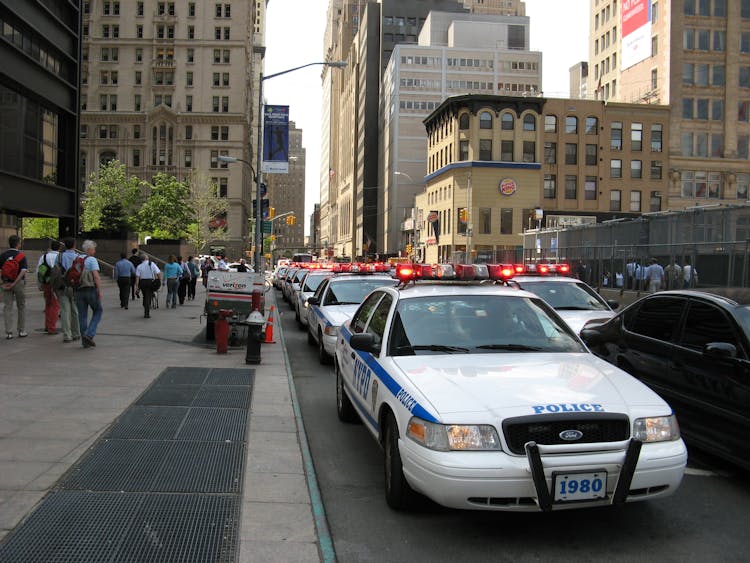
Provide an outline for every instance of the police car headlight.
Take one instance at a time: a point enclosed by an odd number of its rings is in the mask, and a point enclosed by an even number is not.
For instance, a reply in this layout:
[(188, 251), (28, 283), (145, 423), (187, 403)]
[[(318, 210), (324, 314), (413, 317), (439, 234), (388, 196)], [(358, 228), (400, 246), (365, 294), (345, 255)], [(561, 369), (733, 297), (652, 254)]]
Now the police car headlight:
[(679, 428), (676, 417), (673, 415), (668, 416), (641, 418), (635, 420), (634, 424), (633, 437), (645, 443), (677, 440), (680, 436)]
[(487, 425), (443, 425), (429, 422), (412, 416), (407, 427), (407, 436), (416, 442), (430, 449), (441, 451), (447, 451), (458, 450), (462, 451), (473, 450), (494, 450), (499, 451), (501, 447), (499, 438), (494, 427)]
[(334, 336), (334, 337), (338, 335), (338, 327), (329, 325), (330, 326), (326, 326), (324, 330), (324, 334), (328, 336)]

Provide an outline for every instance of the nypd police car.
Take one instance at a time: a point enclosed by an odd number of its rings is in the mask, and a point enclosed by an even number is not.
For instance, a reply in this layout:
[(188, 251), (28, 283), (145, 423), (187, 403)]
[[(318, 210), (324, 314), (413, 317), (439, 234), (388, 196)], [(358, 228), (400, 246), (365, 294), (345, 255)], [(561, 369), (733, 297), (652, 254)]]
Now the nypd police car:
[[(673, 411), (663, 399), (626, 373), (594, 356), (548, 304), (532, 293), (490, 282), (406, 282), (415, 275), (409, 265), (397, 271), (405, 285), (381, 287), (371, 292), (340, 330), (335, 349), (336, 398), (338, 417), (347, 423), (360, 419), (384, 449), (385, 493), (388, 504), (395, 509), (408, 508), (419, 493), (442, 505), (460, 509), (528, 511), (591, 507), (660, 498), (674, 493), (682, 479), (688, 456)], [(474, 269), (487, 276), (487, 267)]]
[(323, 281), (312, 296), (307, 299), (308, 306), (307, 315), (308, 344), (317, 345), (319, 360), (322, 364), (329, 363), (334, 353), (339, 327), (345, 320), (349, 319), (366, 295), (376, 288), (386, 285), (394, 286), (399, 282), (388, 274), (380, 273), (367, 273), (358, 271), (354, 272), (348, 273), (338, 273), (330, 276)]

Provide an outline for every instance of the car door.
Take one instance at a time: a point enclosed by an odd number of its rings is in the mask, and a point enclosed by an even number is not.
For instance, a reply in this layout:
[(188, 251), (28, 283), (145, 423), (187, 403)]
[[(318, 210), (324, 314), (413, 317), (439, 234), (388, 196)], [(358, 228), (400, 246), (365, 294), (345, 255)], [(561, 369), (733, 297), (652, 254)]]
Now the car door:
[[(750, 448), (747, 437), (750, 427), (750, 366), (747, 355), (747, 345), (740, 327), (728, 312), (716, 304), (698, 299), (690, 299), (684, 325), (669, 367), (669, 388), (664, 390), (664, 395), (675, 411), (682, 429), (688, 439), (708, 449), (746, 460), (750, 458)], [(704, 352), (705, 345), (718, 342), (732, 344), (737, 350), (737, 357), (719, 357)]]
[(687, 298), (680, 296), (656, 295), (642, 299), (642, 303), (629, 314), (624, 314), (623, 327), (616, 351), (616, 364), (654, 388), (668, 384), (668, 366), (673, 353), (674, 343), (687, 303)]
[(327, 291), (330, 281), (331, 280), (325, 279), (318, 287), (313, 296), (317, 298), (317, 304), (307, 308), (308, 320), (308, 331), (312, 333), (317, 340), (317, 333), (321, 320), (320, 306)]
[[(352, 382), (354, 376), (355, 362), (358, 352), (352, 349), (349, 343), (349, 339), (342, 336), (341, 331), (339, 333), (339, 347), (341, 353), (338, 359), (343, 379), (347, 388), (351, 389)], [(364, 332), (369, 318), (382, 296), (382, 292), (375, 292), (366, 298), (359, 307), (350, 321), (349, 326), (349, 332), (353, 334)]]

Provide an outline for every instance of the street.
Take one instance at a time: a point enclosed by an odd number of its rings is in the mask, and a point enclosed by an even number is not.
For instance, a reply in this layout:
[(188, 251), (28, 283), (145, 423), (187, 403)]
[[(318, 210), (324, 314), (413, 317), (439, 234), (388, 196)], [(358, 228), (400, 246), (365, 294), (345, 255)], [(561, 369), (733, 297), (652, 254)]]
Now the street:
[(384, 497), (382, 452), (362, 425), (340, 423), (336, 414), (333, 368), (319, 364), (315, 348), (307, 346), (306, 333), (297, 327), (292, 309), (279, 298), (279, 313), (297, 393), (338, 561), (603, 561), (633, 561), (637, 559), (667, 561), (738, 561), (746, 559), (745, 521), (750, 509), (750, 474), (699, 452), (691, 451), (688, 471), (677, 494), (664, 500), (629, 504), (624, 507), (522, 514), (462, 511), (445, 509), (426, 500), (411, 513), (394, 512), (386, 505)]

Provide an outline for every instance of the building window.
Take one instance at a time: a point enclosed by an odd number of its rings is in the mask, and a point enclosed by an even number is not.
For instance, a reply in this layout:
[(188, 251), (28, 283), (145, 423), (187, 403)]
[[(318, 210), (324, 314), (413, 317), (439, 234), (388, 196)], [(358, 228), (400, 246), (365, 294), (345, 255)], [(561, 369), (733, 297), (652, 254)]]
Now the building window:
[(556, 175), (552, 174), (545, 174), (544, 178), (543, 197), (546, 199), (556, 199)]
[(565, 143), (565, 165), (577, 165), (577, 150), (578, 146), (574, 143)]
[(638, 179), (642, 178), (642, 160), (632, 160), (630, 168), (631, 168), (631, 172), (630, 177), (634, 179)]
[(723, 158), (724, 148), (724, 138), (723, 134), (717, 133), (712, 133), (711, 136), (711, 157)]
[(535, 141), (523, 141), (523, 162), (536, 162), (535, 148), (536, 144)]
[(491, 208), (479, 208), (479, 234), (491, 234)]
[(222, 112), (227, 113), (225, 112), (229, 112), (229, 97), (224, 95), (221, 99), (222, 105)]
[(585, 200), (597, 200), (597, 176), (585, 176), (584, 192), (584, 196)]
[(662, 152), (662, 134), (663, 126), (660, 124), (651, 124), (651, 152)]
[(459, 161), (469, 161), (469, 140), (459, 140)]
[(133, 128), (133, 138), (136, 139), (140, 139), (141, 137), (141, 126), (136, 124)]
[(553, 142), (545, 142), (544, 147), (544, 164), (556, 164), (556, 156), (557, 144)]
[(479, 114), (480, 129), (492, 129), (492, 117), (490, 112), (484, 111)]
[(611, 127), (611, 150), (622, 150), (622, 122), (612, 122)]
[(567, 116), (565, 119), (565, 134), (577, 134), (577, 117), (573, 116)]
[(590, 116), (586, 117), (585, 126), (585, 134), (590, 135), (596, 135), (598, 132), (598, 118)]
[(569, 200), (573, 200), (577, 199), (577, 176), (573, 175), (565, 175), (565, 199)]
[(492, 161), (492, 140), (488, 139), (479, 139), (479, 161)]
[(213, 169), (219, 168), (219, 159), (218, 161), (219, 151), (217, 150), (213, 150), (211, 151), (210, 152), (210, 168)]
[(656, 69), (652, 69), (651, 72), (651, 89), (655, 91), (658, 87), (658, 70)]
[(192, 87), (193, 85), (193, 78), (194, 76), (192, 71), (188, 71), (186, 74), (186, 86), (188, 87)]
[(622, 161), (619, 159), (611, 159), (610, 164), (610, 178), (622, 178)]
[(506, 112), (501, 115), (501, 130), (514, 130), (514, 116), (510, 113)]
[(185, 128), (185, 139), (188, 140), (192, 140), (193, 136), (193, 126), (188, 124)]
[(193, 110), (193, 97), (192, 95), (188, 95), (187, 97), (186, 95), (186, 112), (192, 112)]
[(598, 148), (596, 144), (587, 144), (586, 147), (585, 161), (585, 165), (590, 166), (596, 166), (598, 163), (597, 158)]
[(188, 5), (188, 16), (191, 17), (195, 17), (196, 15), (196, 3), (194, 2), (189, 2)]
[(186, 150), (184, 154), (184, 166), (187, 168), (192, 168), (192, 151), (190, 150)]
[(501, 140), (501, 152), (500, 159), (501, 161), (510, 162), (514, 161), (514, 142), (510, 140)]
[(144, 2), (142, 1), (138, 1), (136, 5), (136, 16), (142, 17), (144, 14)]
[(187, 48), (187, 62), (190, 63), (194, 63), (194, 50), (193, 48), (189, 48), (188, 50)]
[(513, 208), (502, 208), (500, 211), (500, 234), (508, 235), (513, 234)]
[(685, 119), (694, 119), (694, 98), (682, 98), (682, 117)]
[(621, 190), (612, 190), (610, 193), (610, 211), (617, 211), (617, 212), (621, 211)]
[(715, 99), (711, 101), (711, 120), (723, 121), (724, 117), (723, 103), (723, 99)]
[(748, 159), (748, 142), (749, 138), (748, 135), (737, 135), (737, 157), (741, 159)]
[(532, 115), (527, 114), (523, 120), (523, 127), (524, 131), (536, 131), (536, 118)]
[(557, 117), (554, 115), (545, 115), (545, 132), (550, 132), (557, 133)]
[(630, 212), (641, 212), (641, 192), (636, 190), (630, 191)]
[(217, 96), (213, 96), (212, 99), (212, 112), (217, 113), (219, 112), (220, 106), (220, 98)]
[(706, 98), (700, 98), (696, 100), (696, 119), (704, 120), (708, 120), (709, 116), (709, 100)]
[(654, 57), (658, 54), (658, 36), (652, 36), (651, 41), (651, 56)]
[(137, 38), (143, 38), (143, 25), (139, 25), (141, 24), (137, 25), (136, 26), (136, 34)]
[(650, 170), (650, 178), (656, 180), (662, 179), (662, 162), (657, 160), (658, 161), (651, 161)]
[(463, 113), (459, 118), (459, 130), (468, 130), (470, 126), (470, 122), (469, 115), (468, 113)]
[(140, 167), (141, 165), (141, 153), (139, 149), (134, 149), (132, 153), (132, 162), (134, 167)]
[(188, 39), (195, 39), (195, 26), (191, 25), (189, 25), (188, 28)]
[(631, 151), (642, 151), (643, 126), (642, 123), (631, 123)]

